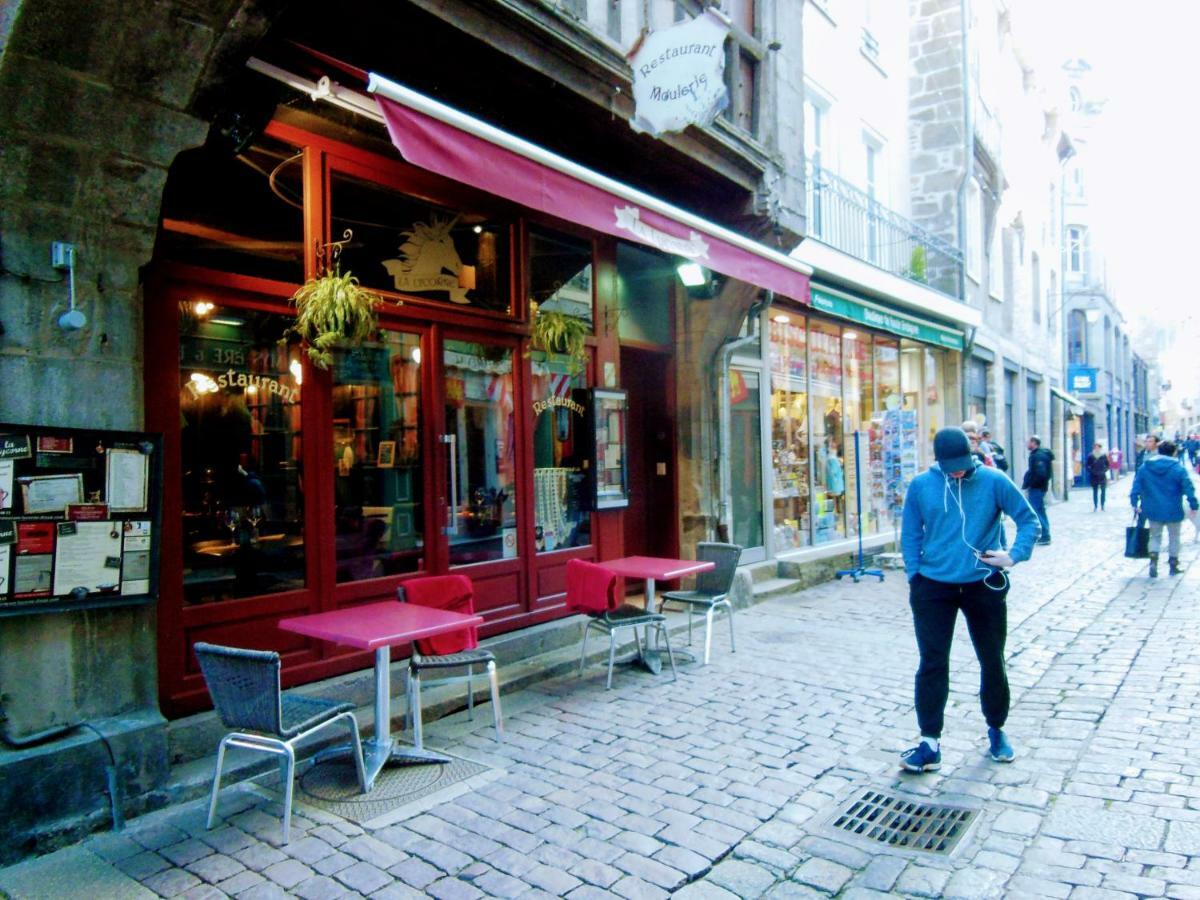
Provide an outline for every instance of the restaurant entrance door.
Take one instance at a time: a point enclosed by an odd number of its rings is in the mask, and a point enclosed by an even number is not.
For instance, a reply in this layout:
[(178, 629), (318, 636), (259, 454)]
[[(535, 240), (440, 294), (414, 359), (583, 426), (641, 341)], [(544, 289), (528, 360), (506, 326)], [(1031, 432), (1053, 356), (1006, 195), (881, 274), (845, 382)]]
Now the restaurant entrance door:
[(621, 347), (621, 384), (628, 390), (629, 406), (627, 455), (630, 501), (624, 516), (624, 554), (673, 558), (678, 556), (677, 507), (675, 476), (674, 422), (672, 398), (671, 357), (662, 353), (631, 347)]

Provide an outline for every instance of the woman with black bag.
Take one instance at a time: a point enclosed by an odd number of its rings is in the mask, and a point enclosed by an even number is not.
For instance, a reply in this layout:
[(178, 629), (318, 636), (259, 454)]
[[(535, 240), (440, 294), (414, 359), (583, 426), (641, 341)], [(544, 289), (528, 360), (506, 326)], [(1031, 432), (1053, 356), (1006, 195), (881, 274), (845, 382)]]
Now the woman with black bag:
[(1097, 441), (1092, 452), (1087, 458), (1086, 467), (1093, 494), (1093, 511), (1104, 511), (1106, 499), (1106, 489), (1110, 465), (1108, 456), (1104, 451), (1102, 443)]

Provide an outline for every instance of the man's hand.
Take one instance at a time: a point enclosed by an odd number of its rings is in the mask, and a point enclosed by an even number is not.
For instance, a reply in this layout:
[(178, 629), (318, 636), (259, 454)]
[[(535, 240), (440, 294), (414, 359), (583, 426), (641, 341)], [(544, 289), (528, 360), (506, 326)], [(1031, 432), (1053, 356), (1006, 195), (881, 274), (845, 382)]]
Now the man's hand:
[(1001, 550), (990, 550), (981, 554), (979, 558), (985, 564), (997, 568), (1010, 568), (1015, 564), (1013, 559), (1009, 553)]

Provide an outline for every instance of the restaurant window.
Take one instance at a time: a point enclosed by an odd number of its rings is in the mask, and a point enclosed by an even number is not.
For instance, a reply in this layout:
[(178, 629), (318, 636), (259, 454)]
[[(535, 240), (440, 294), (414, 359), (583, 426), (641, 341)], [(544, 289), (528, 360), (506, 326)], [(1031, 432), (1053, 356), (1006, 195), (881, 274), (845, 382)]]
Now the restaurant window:
[(770, 326), (770, 357), (771, 373), (773, 500), (774, 513), (773, 546), (777, 552), (810, 545), (811, 538), (808, 420), (808, 378), (807, 339), (804, 317), (782, 313), (774, 314)]
[(385, 330), (376, 342), (351, 349), (334, 351), (332, 398), (336, 565), (338, 583), (418, 571), (423, 557), (423, 525), (420, 386), (421, 356), (419, 335)]
[(814, 544), (827, 543), (845, 536), (846, 483), (845, 472), (845, 446), (843, 430), (841, 339), (840, 328), (832, 324), (810, 320), (809, 339), (809, 380), (811, 405), (812, 515)]
[(487, 343), (449, 340), (444, 345), (445, 393), (445, 421), (451, 456), (448, 461), (458, 493), (450, 499), (455, 517), (449, 551), (452, 566), (517, 556), (517, 508), (515, 500), (516, 444), (512, 348)]
[(542, 228), (529, 227), (528, 289), (530, 302), (537, 305), (530, 313), (558, 313), (582, 320), (591, 326), (593, 319), (593, 255), (590, 241)]
[(617, 242), (617, 331), (621, 342), (640, 342), (661, 345), (671, 345), (671, 305), (677, 283), (676, 262), (669, 256), (647, 248), (623, 242)]
[(333, 170), (330, 182), (330, 232), (333, 240), (342, 240), (348, 229), (352, 234), (341, 250), (339, 262), (342, 273), (352, 273), (364, 286), (458, 308), (506, 313), (511, 309), (509, 267), (509, 225), (480, 210), (449, 209), (342, 171)]
[(301, 409), (302, 371), (297, 349), (278, 343), (293, 317), (237, 308), (227, 308), (202, 300), (180, 303), (180, 439), (185, 603), (199, 604), (298, 589), (305, 585), (304, 502), (301, 462)]
[(301, 153), (293, 146), (262, 137), (236, 155), (206, 146), (181, 153), (172, 165), (162, 201), (162, 218), (156, 256), (196, 266), (295, 283), (304, 281), (303, 196), (301, 177)]
[(586, 455), (588, 442), (583, 437), (588, 402), (586, 374), (577, 370), (574, 361), (565, 356), (534, 351), (531, 362), (532, 374), (531, 399), (535, 425), (533, 438), (535, 513), (535, 551), (542, 552), (591, 544), (591, 499), (587, 494)]

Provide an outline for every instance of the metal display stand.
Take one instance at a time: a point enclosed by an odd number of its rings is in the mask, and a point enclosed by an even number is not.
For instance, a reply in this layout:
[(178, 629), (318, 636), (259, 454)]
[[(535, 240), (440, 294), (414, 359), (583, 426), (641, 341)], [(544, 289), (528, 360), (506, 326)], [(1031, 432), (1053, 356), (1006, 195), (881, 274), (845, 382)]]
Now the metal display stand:
[(867, 576), (877, 577), (882, 583), (885, 574), (879, 569), (867, 569), (864, 564), (862, 525), (862, 485), (860, 459), (861, 455), (860, 448), (861, 431), (854, 431), (854, 442), (855, 489), (856, 499), (856, 528), (858, 540), (857, 563), (853, 568), (836, 571), (836, 577), (839, 581), (844, 576), (850, 576), (856, 584), (861, 578)]

